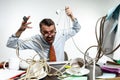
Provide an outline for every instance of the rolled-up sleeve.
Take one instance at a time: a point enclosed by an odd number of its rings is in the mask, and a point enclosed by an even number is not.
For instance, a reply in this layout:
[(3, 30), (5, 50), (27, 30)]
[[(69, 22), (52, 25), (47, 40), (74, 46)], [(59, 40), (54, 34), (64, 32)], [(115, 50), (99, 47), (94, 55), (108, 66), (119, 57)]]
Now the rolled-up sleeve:
[(33, 49), (35, 45), (31, 39), (27, 40), (23, 40), (18, 38), (19, 37), (15, 37), (14, 35), (10, 36), (8, 40), (6, 45), (7, 47), (16, 49), (19, 44), (19, 49)]
[(7, 42), (6, 46), (12, 48), (16, 48), (17, 46), (18, 38), (14, 36), (16, 35), (14, 34), (10, 36)]
[(77, 32), (75, 33), (79, 32), (80, 28), (81, 28), (80, 24), (79, 24), (77, 19), (75, 18), (73, 22), (73, 28), (72, 26), (73, 31)]

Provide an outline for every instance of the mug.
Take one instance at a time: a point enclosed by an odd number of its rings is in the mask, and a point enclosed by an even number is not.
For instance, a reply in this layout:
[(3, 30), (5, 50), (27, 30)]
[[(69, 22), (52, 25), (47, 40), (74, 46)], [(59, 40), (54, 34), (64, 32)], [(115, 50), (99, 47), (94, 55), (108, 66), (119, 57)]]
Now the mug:
[(72, 59), (70, 62), (70, 66), (76, 68), (84, 68), (85, 67), (85, 63), (83, 59), (81, 58), (74, 58), (76, 59)]
[[(4, 64), (3, 65), (4, 70), (5, 69), (14, 70), (19, 70), (19, 60), (20, 62), (19, 58), (11, 58), (7, 60), (6, 60)], [(5, 67), (6, 63), (8, 63), (8, 67)]]
[(72, 59), (70, 62), (70, 67), (71, 65), (70, 71), (75, 74), (79, 74), (81, 70), (81, 69), (85, 68), (85, 64), (83, 59), (81, 58), (74, 58), (76, 59)]

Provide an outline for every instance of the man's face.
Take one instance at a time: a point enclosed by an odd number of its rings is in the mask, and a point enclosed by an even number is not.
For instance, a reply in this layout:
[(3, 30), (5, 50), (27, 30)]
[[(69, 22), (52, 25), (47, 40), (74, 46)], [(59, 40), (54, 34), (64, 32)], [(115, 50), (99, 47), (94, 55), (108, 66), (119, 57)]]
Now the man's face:
[(42, 33), (44, 39), (46, 39), (44, 40), (50, 44), (52, 44), (54, 40), (56, 34), (56, 30), (54, 25), (48, 26), (46, 25), (42, 25), (41, 29), (41, 33)]

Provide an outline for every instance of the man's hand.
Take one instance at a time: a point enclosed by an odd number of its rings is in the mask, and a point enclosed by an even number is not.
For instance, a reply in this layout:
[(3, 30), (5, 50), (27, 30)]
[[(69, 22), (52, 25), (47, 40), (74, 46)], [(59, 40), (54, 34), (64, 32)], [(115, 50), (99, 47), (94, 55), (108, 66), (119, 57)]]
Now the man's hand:
[(75, 19), (71, 10), (68, 5), (67, 7), (66, 5), (65, 10), (66, 14), (72, 19), (72, 21)]
[(26, 30), (26, 28), (33, 28), (27, 25), (31, 24), (31, 22), (26, 22), (29, 20), (30, 16), (26, 17), (25, 21), (24, 18), (20, 27), (16, 33), (16, 37), (21, 37), (19, 36), (23, 33), (22, 32)]
[(28, 16), (27, 18), (26, 16), (26, 21), (24, 19), (23, 21), (21, 25), (21, 26), (18, 31), (23, 31), (27, 28), (33, 28), (27, 25), (31, 24), (31, 22), (27, 22), (29, 20), (30, 16)]

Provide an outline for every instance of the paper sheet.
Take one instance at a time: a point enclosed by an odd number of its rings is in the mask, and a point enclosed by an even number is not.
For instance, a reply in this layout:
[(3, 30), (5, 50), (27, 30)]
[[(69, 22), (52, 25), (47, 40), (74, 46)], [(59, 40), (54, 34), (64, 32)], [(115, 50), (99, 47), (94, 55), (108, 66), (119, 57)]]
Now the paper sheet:
[(86, 76), (82, 76), (80, 77), (68, 77), (62, 80), (87, 80), (87, 77)]
[(103, 75), (101, 76), (95, 77), (98, 78), (115, 78), (116, 76), (116, 74), (114, 73), (103, 73)]
[(0, 80), (6, 80), (10, 78), (20, 74), (25, 72), (26, 71), (17, 70), (19, 71), (15, 70), (4, 69), (0, 69)]

